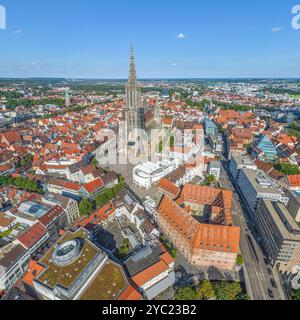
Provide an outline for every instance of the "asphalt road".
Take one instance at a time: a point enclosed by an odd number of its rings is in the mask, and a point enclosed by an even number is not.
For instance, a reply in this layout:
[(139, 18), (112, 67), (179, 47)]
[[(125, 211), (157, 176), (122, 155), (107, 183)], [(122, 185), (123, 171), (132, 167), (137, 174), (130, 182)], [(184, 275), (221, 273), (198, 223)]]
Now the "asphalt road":
[[(223, 161), (223, 166), (221, 171), (220, 182), (221, 187), (233, 191), (233, 208), (232, 212), (234, 224), (241, 227), (241, 232), (240, 249), (243, 256), (246, 270), (245, 275), (249, 293), (254, 300), (283, 300), (285, 297), (277, 274), (274, 274), (272, 268), (266, 264), (263, 252), (259, 245), (259, 238), (254, 229), (254, 226), (244, 201), (241, 196), (239, 196), (235, 187), (230, 180), (228, 173), (226, 171), (228, 162)], [(273, 288), (271, 280), (272, 278), (276, 283), (277, 288)], [(271, 297), (269, 293), (271, 290), (273, 297)]]

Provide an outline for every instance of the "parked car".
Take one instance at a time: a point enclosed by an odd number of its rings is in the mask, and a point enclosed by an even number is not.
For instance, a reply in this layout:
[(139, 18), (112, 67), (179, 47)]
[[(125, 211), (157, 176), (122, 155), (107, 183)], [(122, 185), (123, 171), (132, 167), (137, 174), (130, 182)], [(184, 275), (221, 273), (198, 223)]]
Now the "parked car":
[(277, 288), (277, 285), (274, 279), (272, 277), (271, 279), (271, 283), (273, 288)]
[(271, 289), (268, 289), (268, 294), (270, 298), (274, 298), (274, 295)]

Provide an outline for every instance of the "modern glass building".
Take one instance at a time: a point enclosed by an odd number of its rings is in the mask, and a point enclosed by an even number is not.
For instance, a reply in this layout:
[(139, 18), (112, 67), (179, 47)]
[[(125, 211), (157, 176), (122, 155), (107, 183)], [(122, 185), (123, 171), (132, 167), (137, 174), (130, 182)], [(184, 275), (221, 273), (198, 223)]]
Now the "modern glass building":
[(213, 121), (208, 118), (205, 118), (204, 123), (205, 134), (207, 135), (214, 134), (217, 132), (217, 128)]
[(272, 142), (268, 136), (269, 135), (263, 135), (256, 141), (255, 146), (255, 147), (264, 153), (264, 156), (265, 160), (269, 160), (271, 161), (277, 158), (277, 151), (275, 147)]

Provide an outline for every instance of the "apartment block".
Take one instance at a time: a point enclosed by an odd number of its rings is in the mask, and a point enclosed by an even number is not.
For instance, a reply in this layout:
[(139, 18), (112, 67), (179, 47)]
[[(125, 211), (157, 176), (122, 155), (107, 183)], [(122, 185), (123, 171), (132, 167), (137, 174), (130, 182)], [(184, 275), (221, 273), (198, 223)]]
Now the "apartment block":
[(277, 267), (281, 273), (286, 275), (297, 274), (300, 269), (300, 229), (288, 210), (282, 203), (274, 202), (262, 199), (260, 201), (255, 219), (257, 227), (262, 239), (262, 243), (272, 265)]
[(258, 205), (259, 200), (262, 199), (287, 203), (288, 199), (283, 193), (271, 180), (263, 171), (259, 170), (255, 171), (250, 169), (241, 169), (238, 180), (238, 186), (246, 201), (253, 214), (256, 210)]

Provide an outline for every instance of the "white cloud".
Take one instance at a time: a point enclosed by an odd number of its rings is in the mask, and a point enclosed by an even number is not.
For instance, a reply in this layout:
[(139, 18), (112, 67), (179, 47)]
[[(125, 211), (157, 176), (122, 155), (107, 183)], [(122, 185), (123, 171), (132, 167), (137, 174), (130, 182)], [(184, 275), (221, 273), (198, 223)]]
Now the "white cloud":
[(22, 30), (15, 30), (11, 33), (18, 34), (22, 33)]
[(177, 67), (177, 63), (175, 62), (170, 65), (175, 67), (176, 65)]
[(185, 34), (183, 33), (179, 33), (177, 37), (179, 39), (184, 39), (185, 38)]
[(273, 32), (279, 32), (284, 30), (284, 28), (282, 27), (275, 27), (270, 30)]

